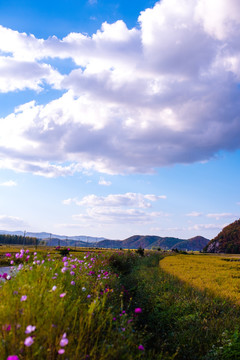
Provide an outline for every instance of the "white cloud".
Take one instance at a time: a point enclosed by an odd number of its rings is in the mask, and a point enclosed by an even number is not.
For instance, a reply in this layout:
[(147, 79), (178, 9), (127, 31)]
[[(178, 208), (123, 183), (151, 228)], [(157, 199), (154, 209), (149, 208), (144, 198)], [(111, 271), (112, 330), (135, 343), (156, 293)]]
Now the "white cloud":
[(205, 215), (210, 218), (214, 218), (214, 219), (218, 220), (222, 218), (237, 218), (238, 216), (234, 214), (230, 213), (212, 213)]
[[(18, 171), (27, 171), (44, 176), (67, 176), (75, 172), (95, 170), (104, 173), (151, 173), (158, 167), (173, 164), (208, 160), (221, 150), (234, 150), (239, 148), (240, 124), (239, 82), (240, 78), (240, 3), (236, 0), (162, 0), (153, 7), (142, 12), (139, 17), (139, 28), (128, 29), (122, 19), (112, 24), (103, 23), (101, 29), (91, 36), (75, 33), (71, 33), (61, 40), (54, 36), (45, 40), (0, 26), (0, 92), (7, 92), (29, 88), (38, 92), (48, 86), (66, 91), (63, 96), (45, 105), (39, 105), (34, 101), (23, 106), (0, 121), (0, 146), (1, 168), (9, 168)], [(63, 76), (47, 62), (50, 58), (53, 63), (55, 58), (72, 60), (78, 68)]]
[(73, 215), (73, 219), (77, 221), (83, 222), (88, 221), (92, 222), (96, 224), (103, 223), (112, 223), (114, 222), (118, 224), (121, 223), (127, 224), (130, 223), (148, 223), (153, 221), (157, 218), (165, 215), (159, 212), (147, 212), (130, 208), (131, 209), (124, 209), (112, 207), (107, 207), (95, 207), (88, 209), (86, 213)]
[(14, 180), (10, 180), (2, 183), (0, 183), (0, 186), (9, 187), (17, 186), (17, 182), (13, 181)]
[(150, 203), (167, 198), (163, 195), (160, 196), (152, 194), (146, 194), (146, 195), (138, 193), (126, 193), (124, 194), (110, 194), (106, 196), (98, 196), (94, 194), (88, 195), (84, 197), (80, 200), (77, 200), (77, 198), (69, 199), (63, 201), (64, 204), (68, 205), (71, 203), (75, 203), (76, 205), (90, 207), (130, 207), (132, 206), (140, 208), (149, 208), (153, 205)]
[(186, 214), (186, 216), (191, 217), (198, 217), (204, 215), (200, 212), (193, 211), (193, 212)]
[(98, 184), (101, 185), (106, 186), (110, 186), (112, 184), (111, 181), (108, 181), (106, 180), (102, 177), (100, 177)]
[(13, 230), (21, 228), (26, 227), (27, 224), (26, 223), (24, 220), (18, 217), (11, 216), (5, 215), (0, 215), (0, 227), (5, 230)]
[(211, 231), (209, 230), (221, 230), (228, 224), (197, 224), (195, 225), (194, 225), (188, 228), (188, 230), (195, 230), (200, 231), (207, 230)]

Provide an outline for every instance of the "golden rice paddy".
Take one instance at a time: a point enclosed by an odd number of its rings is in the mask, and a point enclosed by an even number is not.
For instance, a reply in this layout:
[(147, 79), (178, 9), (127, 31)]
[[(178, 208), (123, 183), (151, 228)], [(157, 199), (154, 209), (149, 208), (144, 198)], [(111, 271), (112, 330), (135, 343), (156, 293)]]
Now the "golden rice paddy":
[(160, 261), (160, 267), (165, 271), (177, 277), (191, 286), (200, 290), (207, 290), (218, 296), (230, 299), (240, 305), (240, 258), (235, 256), (203, 255), (177, 255), (175, 256), (168, 256)]

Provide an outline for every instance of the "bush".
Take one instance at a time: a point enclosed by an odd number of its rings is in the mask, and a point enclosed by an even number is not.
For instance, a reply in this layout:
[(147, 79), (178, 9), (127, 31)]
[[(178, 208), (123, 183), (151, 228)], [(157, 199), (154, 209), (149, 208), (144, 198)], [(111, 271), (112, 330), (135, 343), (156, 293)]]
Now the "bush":
[(139, 254), (140, 256), (144, 256), (144, 248), (139, 247), (136, 251), (136, 254)]

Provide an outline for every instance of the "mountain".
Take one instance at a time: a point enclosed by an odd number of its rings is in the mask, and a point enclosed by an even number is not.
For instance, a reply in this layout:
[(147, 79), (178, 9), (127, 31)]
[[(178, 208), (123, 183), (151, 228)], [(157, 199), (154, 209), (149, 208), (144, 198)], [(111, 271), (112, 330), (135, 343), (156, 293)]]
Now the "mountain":
[(201, 251), (209, 242), (209, 240), (201, 236), (197, 236), (190, 239), (177, 243), (174, 247), (175, 248), (179, 249), (177, 250), (195, 251)]
[(123, 240), (106, 240), (98, 242), (97, 245), (98, 247), (109, 248), (137, 249), (140, 247), (145, 249), (160, 248), (166, 250), (177, 248), (180, 250), (200, 251), (208, 244), (209, 240), (203, 237), (199, 236), (186, 240), (170, 237), (149, 236), (151, 235), (144, 236), (140, 235), (135, 235)]
[(239, 219), (223, 228), (221, 232), (213, 239), (209, 242), (209, 243), (204, 249), (204, 251), (211, 253), (240, 253), (240, 219)]
[[(70, 236), (58, 235), (45, 232), (26, 232), (24, 237), (33, 237), (41, 240), (40, 244), (45, 244), (49, 246), (90, 247), (106, 248), (119, 249), (119, 248), (126, 249), (136, 249), (140, 248), (149, 249), (160, 248), (164, 250), (170, 250), (176, 248), (180, 250), (199, 251), (203, 249), (208, 244), (209, 240), (199, 236), (187, 240), (173, 237), (163, 237), (151, 235), (135, 235), (123, 240), (112, 240), (101, 237), (82, 236)], [(24, 236), (24, 232), (20, 231), (10, 231), (0, 230), (0, 234)]]
[[(93, 243), (104, 240), (106, 239), (102, 237), (98, 237), (84, 236), (83, 235), (77, 236), (72, 236), (60, 235), (52, 234), (48, 232), (26, 232), (25, 235), (27, 237), (35, 237), (39, 239), (49, 240), (51, 236), (52, 240), (53, 238), (57, 239), (66, 240), (81, 241), (86, 242)], [(24, 236), (24, 232), (22, 231), (12, 231), (0, 230), (0, 234), (18, 235), (23, 236)]]

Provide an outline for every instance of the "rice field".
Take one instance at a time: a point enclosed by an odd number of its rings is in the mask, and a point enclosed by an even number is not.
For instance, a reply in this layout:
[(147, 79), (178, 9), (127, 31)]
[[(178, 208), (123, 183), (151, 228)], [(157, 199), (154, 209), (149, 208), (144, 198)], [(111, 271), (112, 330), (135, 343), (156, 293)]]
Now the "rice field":
[(239, 305), (240, 303), (240, 257), (236, 256), (230, 256), (208, 255), (203, 254), (199, 255), (178, 255), (165, 257), (160, 263), (161, 269), (175, 276), (193, 287), (203, 291), (208, 291), (212, 293), (216, 296), (229, 299)]

